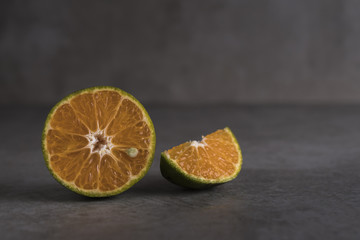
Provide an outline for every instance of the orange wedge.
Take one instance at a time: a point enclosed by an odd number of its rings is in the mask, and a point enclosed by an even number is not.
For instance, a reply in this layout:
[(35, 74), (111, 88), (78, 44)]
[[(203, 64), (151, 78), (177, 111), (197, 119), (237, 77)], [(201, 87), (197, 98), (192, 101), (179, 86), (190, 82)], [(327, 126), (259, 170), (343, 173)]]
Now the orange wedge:
[(200, 141), (189, 141), (164, 152), (161, 155), (160, 169), (163, 176), (171, 182), (184, 187), (195, 188), (205, 188), (227, 182), (233, 180), (237, 176), (240, 171), (242, 163), (242, 156), (240, 148), (236, 139), (228, 126), (227, 128), (218, 130), (206, 136)]
[(104, 197), (118, 194), (128, 189), (142, 178), (151, 166), (155, 149), (155, 132), (151, 119), (143, 106), (131, 95), (117, 88), (111, 87), (94, 87), (75, 92), (62, 100), (52, 109), (47, 118), (43, 132), (42, 143), (44, 157), (48, 168), (56, 180), (66, 187), (82, 195), (93, 197)]

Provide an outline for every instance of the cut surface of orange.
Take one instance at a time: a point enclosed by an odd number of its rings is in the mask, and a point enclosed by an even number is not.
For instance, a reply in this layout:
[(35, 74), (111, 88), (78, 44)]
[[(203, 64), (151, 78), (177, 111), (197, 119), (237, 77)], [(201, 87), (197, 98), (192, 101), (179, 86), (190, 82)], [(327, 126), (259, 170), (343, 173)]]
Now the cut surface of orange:
[(155, 149), (155, 132), (151, 119), (143, 106), (131, 95), (117, 88), (111, 87), (93, 87), (76, 92), (63, 99), (52, 109), (47, 118), (43, 132), (42, 143), (44, 157), (48, 168), (54, 177), (64, 186), (82, 195), (93, 197), (104, 197), (118, 194), (128, 189), (143, 177), (151, 166)]
[(185, 187), (196, 188), (200, 188), (207, 187), (230, 181), (236, 177), (241, 169), (242, 161), (242, 156), (240, 148), (236, 139), (228, 126), (227, 128), (218, 130), (206, 136), (200, 141), (189, 141), (165, 151), (161, 155), (161, 160), (160, 165), (162, 174), (165, 178), (174, 183)]

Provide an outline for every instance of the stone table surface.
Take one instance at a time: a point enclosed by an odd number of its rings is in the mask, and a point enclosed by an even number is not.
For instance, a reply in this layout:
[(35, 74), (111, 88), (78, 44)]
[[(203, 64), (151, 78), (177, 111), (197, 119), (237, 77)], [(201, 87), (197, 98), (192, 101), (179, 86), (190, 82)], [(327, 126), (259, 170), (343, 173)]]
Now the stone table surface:
[[(16, 106), (1, 106), (0, 130), (1, 134), (0, 149), (0, 239), (195, 239), (360, 239), (360, 106), (208, 106), (204, 107), (182, 106), (147, 106), (156, 128), (157, 145), (154, 163), (146, 176), (129, 190), (117, 196), (104, 199), (91, 199), (80, 196), (64, 188), (53, 179), (45, 166), (41, 150), (41, 132), (49, 107)], [(159, 170), (159, 159), (161, 151), (188, 140), (200, 139), (204, 135), (224, 126), (230, 126), (237, 137), (243, 152), (244, 162), (239, 177), (232, 182), (207, 190), (197, 191), (180, 188), (163, 179)]]

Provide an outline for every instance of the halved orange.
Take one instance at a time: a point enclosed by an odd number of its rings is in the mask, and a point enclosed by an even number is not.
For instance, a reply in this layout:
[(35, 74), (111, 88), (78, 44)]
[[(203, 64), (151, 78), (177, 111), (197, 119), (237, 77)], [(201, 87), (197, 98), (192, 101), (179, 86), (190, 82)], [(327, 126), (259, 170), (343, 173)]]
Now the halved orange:
[(93, 197), (102, 197), (116, 195), (128, 189), (143, 177), (150, 167), (153, 159), (155, 148), (155, 131), (151, 120), (145, 109), (138, 100), (124, 91), (113, 87), (93, 87), (76, 92), (66, 97), (53, 107), (47, 118), (43, 132), (42, 143), (44, 157), (48, 168), (56, 180), (66, 187), (82, 195)]
[(237, 141), (230, 128), (226, 127), (227, 128), (218, 130), (206, 136), (200, 141), (189, 141), (164, 152), (161, 155), (160, 169), (163, 176), (171, 182), (184, 187), (195, 188), (204, 188), (227, 182), (233, 180), (237, 176), (240, 171), (242, 163), (242, 156), (240, 148)]

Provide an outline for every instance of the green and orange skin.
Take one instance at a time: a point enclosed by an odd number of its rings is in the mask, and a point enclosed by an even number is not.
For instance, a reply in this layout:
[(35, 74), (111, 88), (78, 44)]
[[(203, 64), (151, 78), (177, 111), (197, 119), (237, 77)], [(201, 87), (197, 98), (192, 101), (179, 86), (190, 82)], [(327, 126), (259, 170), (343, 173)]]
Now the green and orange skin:
[(241, 170), (242, 162), (242, 155), (241, 150), (237, 141), (234, 135), (228, 126), (224, 129), (229, 132), (232, 136), (233, 140), (236, 145), (239, 152), (239, 159), (240, 163), (239, 167), (234, 174), (226, 178), (214, 179), (210, 180), (202, 178), (197, 177), (188, 173), (181, 168), (174, 160), (170, 159), (168, 155), (165, 151), (161, 153), (160, 164), (160, 168), (162, 176), (171, 182), (182, 187), (194, 189), (204, 189), (219, 185), (230, 181), (236, 178)]
[[(55, 105), (51, 110), (48, 115), (46, 119), (44, 128), (42, 134), (42, 150), (46, 165), (49, 170), (51, 174), (60, 184), (76, 193), (84, 196), (96, 198), (101, 197), (108, 197), (120, 194), (130, 188), (144, 177), (150, 168), (152, 164), (154, 156), (156, 143), (156, 138), (154, 126), (151, 119), (149, 115), (141, 103), (134, 97), (130, 94), (118, 88), (109, 86), (98, 86), (80, 90), (72, 93), (64, 98)], [(50, 162), (49, 155), (46, 149), (46, 135), (50, 121), (56, 109), (60, 106), (65, 102), (80, 94), (88, 92), (92, 92), (95, 90), (111, 90), (119, 92), (120, 95), (128, 97), (132, 100), (140, 107), (142, 111), (145, 115), (148, 120), (150, 129), (152, 133), (151, 140), (151, 146), (149, 149), (150, 154), (148, 160), (147, 164), (142, 171), (137, 177), (126, 184), (120, 188), (112, 191), (105, 192), (89, 191), (87, 190), (85, 191), (70, 184), (58, 177), (53, 171), (50, 166)]]

